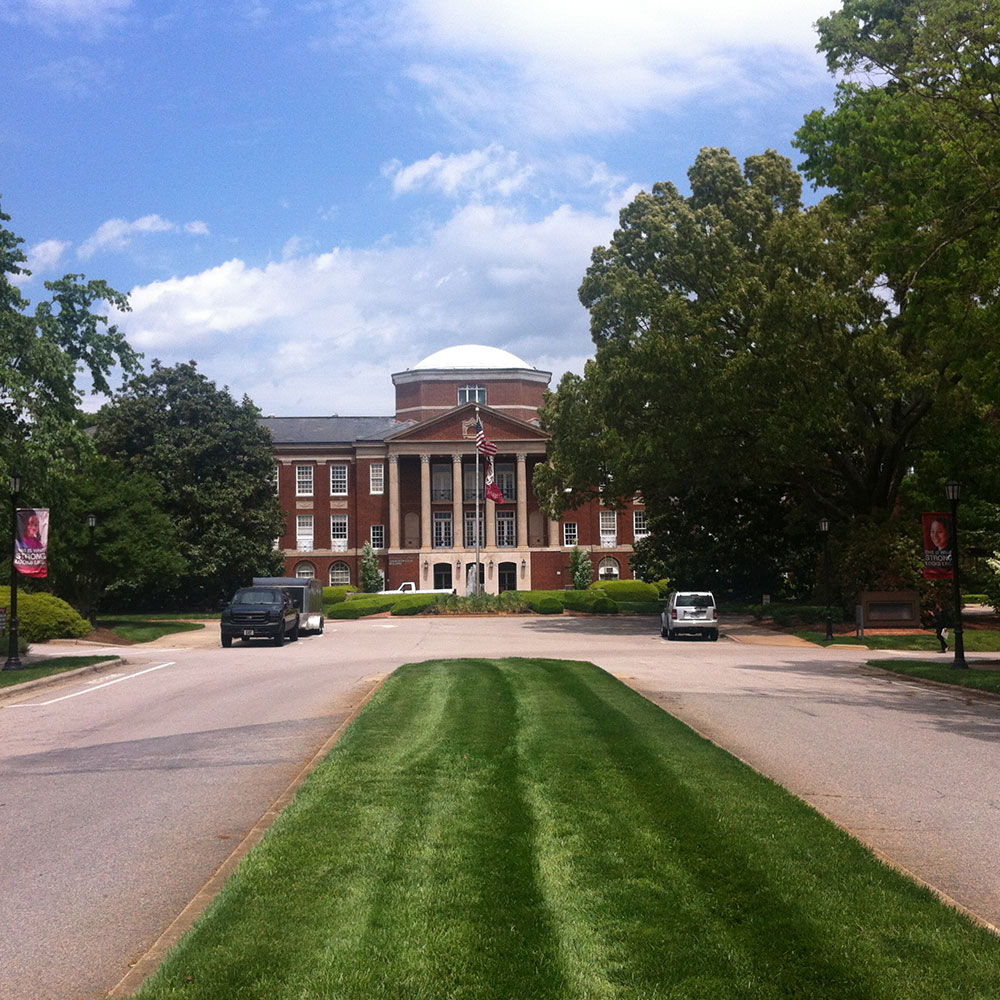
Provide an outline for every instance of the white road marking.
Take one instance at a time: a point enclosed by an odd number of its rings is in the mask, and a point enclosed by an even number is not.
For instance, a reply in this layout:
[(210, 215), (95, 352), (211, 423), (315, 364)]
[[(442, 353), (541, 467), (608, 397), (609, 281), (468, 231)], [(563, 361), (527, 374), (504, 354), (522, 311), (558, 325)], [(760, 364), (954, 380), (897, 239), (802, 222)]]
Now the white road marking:
[(107, 681), (92, 687), (85, 688), (67, 695), (44, 702), (24, 703), (14, 704), (6, 707), (12, 708), (43, 707), (85, 694), (93, 692), (117, 683), (135, 678), (150, 672), (174, 665), (176, 661), (169, 661), (126, 676), (121, 676), (116, 679)]

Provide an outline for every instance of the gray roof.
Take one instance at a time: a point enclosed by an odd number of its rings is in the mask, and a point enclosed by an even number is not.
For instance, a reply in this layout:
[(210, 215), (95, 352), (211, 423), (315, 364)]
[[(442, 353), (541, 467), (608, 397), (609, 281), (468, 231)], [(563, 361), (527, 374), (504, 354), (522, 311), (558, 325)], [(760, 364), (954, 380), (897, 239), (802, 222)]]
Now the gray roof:
[(342, 417), (331, 416), (327, 417), (267, 417), (259, 419), (259, 424), (269, 430), (276, 445), (323, 444), (351, 444), (362, 441), (380, 441), (413, 422), (401, 422), (390, 416)]

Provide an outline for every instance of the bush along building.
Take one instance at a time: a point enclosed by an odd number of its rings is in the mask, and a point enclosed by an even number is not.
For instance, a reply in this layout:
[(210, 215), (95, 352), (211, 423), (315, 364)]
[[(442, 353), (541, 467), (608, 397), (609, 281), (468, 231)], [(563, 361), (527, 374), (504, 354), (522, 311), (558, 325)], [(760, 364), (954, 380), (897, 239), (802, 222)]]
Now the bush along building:
[[(276, 489), (287, 516), (286, 532), (278, 542), (289, 576), (318, 578), (328, 585), (359, 585), (363, 546), (369, 542), (377, 555), (387, 590), (412, 581), (418, 589), (454, 589), (460, 594), (474, 593), (478, 543), (480, 590), (494, 594), (508, 590), (559, 589), (570, 586), (569, 555), (577, 544), (590, 554), (596, 579), (630, 579), (632, 543), (647, 533), (645, 511), (639, 502), (615, 511), (593, 500), (555, 521), (547, 517), (531, 487), (534, 466), (546, 461), (547, 436), (538, 423), (538, 408), (552, 376), (507, 352), (484, 346), (466, 345), (439, 350), (412, 368), (392, 375), (397, 412), (385, 417), (268, 417), (260, 420), (272, 433), (277, 457)], [(477, 448), (477, 412), (486, 441), (496, 445), (492, 472), (505, 502), (485, 498), (487, 455)]]

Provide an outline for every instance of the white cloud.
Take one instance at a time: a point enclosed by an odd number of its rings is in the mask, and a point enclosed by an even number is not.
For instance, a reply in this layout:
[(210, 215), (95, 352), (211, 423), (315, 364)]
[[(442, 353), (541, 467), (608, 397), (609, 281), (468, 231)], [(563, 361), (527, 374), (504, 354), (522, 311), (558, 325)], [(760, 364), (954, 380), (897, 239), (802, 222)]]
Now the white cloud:
[(506, 150), (501, 146), (492, 144), (486, 148), (465, 153), (447, 155), (439, 153), (404, 167), (397, 159), (383, 166), (382, 175), (392, 180), (393, 193), (397, 195), (424, 189), (435, 190), (451, 197), (471, 192), (480, 195), (498, 194), (504, 198), (523, 188), (533, 173), (532, 168), (521, 166), (516, 152)]
[(428, 90), (439, 112), (457, 122), (493, 121), (549, 135), (621, 130), (646, 111), (673, 109), (694, 96), (708, 94), (736, 105), (764, 89), (779, 89), (826, 77), (825, 65), (815, 51), (814, 20), (830, 12), (831, 0), (707, 0), (699, 5), (675, 0), (622, 0), (612, 5), (599, 0), (510, 0), (501, 5), (478, 0), (411, 0), (406, 31), (397, 35), (397, 43), (421, 51), (420, 59), (409, 68), (410, 77)]
[(33, 276), (50, 272), (56, 268), (64, 254), (71, 244), (66, 241), (51, 239), (32, 245), (27, 252), (27, 268), (31, 271)]
[(419, 244), (301, 255), (256, 268), (236, 259), (200, 273), (136, 287), (130, 295), (133, 312), (117, 318), (133, 347), (168, 364), (196, 356), (202, 371), (240, 396), (245, 392), (268, 414), (392, 413), (391, 372), (410, 367), (440, 347), (472, 341), (503, 347), (541, 367), (552, 366), (558, 376), (568, 369), (579, 370), (590, 349), (588, 317), (575, 296), (594, 245), (608, 240), (615, 218), (562, 207), (535, 221), (514, 210), (476, 203), (461, 208)]
[[(127, 247), (136, 236), (156, 233), (177, 232), (182, 228), (157, 214), (152, 214), (130, 221), (120, 218), (111, 219), (103, 223), (96, 232), (84, 241), (78, 249), (78, 254), (81, 259), (88, 259), (100, 251), (121, 250)], [(193, 235), (206, 235), (209, 231), (207, 224), (198, 220), (184, 225), (184, 231)]]
[(132, 7), (132, 0), (25, 0), (22, 6), (22, 15), (41, 22), (49, 26), (61, 22), (92, 28), (118, 18)]

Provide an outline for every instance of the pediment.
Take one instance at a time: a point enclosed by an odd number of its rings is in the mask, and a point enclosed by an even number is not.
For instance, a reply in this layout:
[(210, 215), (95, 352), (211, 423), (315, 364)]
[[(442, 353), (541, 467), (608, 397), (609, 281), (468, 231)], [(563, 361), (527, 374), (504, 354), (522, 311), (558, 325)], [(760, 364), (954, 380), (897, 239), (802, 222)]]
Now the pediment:
[[(385, 439), (392, 444), (427, 442), (450, 442), (475, 444), (476, 404), (465, 404), (416, 424), (411, 424)], [(479, 413), (487, 439), (499, 445), (536, 442), (545, 443), (550, 437), (536, 425), (506, 415), (502, 412), (480, 404)]]

